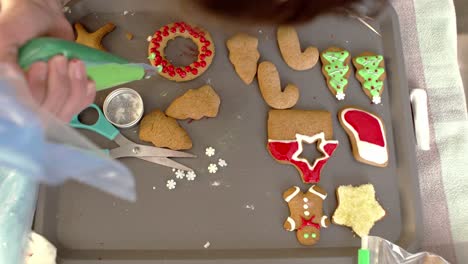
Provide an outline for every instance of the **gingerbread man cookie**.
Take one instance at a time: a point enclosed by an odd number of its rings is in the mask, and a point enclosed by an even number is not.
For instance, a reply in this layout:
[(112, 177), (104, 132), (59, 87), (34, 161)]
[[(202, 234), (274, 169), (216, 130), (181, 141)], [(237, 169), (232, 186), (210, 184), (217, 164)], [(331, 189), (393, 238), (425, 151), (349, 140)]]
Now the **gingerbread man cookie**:
[(76, 42), (83, 45), (93, 48), (105, 51), (105, 49), (101, 43), (103, 38), (108, 34), (114, 30), (116, 26), (112, 23), (109, 23), (100, 28), (94, 32), (90, 33), (86, 30), (82, 24), (78, 23), (74, 24), (74, 25), (76, 32), (77, 35)]
[(238, 33), (229, 39), (226, 43), (227, 47), (229, 51), (229, 58), (234, 67), (236, 72), (246, 85), (251, 84), (257, 72), (257, 64), (260, 57), (260, 54), (258, 50), (258, 39), (252, 36), (248, 35), (244, 33)]
[(290, 67), (295, 70), (301, 71), (313, 68), (318, 61), (319, 56), (319, 52), (317, 48), (312, 46), (307, 48), (303, 53), (301, 50), (300, 43), (298, 35), (294, 27), (288, 26), (280, 26), (277, 31), (277, 35), (278, 45), (283, 58)]
[(294, 85), (288, 84), (282, 92), (280, 77), (276, 67), (273, 63), (266, 61), (259, 64), (257, 74), (259, 86), (262, 95), (266, 103), (271, 107), (277, 109), (286, 109), (291, 108), (296, 104), (299, 99), (299, 89)]
[(383, 56), (370, 52), (364, 52), (358, 56), (353, 59), (353, 63), (356, 68), (356, 78), (361, 82), (363, 91), (369, 97), (373, 104), (381, 104), (381, 98), (384, 88), (384, 81), (386, 78), (385, 64)]
[[(213, 41), (210, 34), (206, 31), (200, 28), (192, 26), (184, 22), (176, 22), (164, 26), (155, 32), (149, 45), (149, 60), (153, 66), (162, 66), (162, 71), (158, 73), (167, 79), (179, 82), (190, 81), (200, 76), (208, 69), (212, 62), (215, 55), (215, 50)], [(177, 37), (181, 37), (191, 39), (198, 47), (198, 60), (189, 65), (182, 67), (177, 67), (171, 64), (167, 59), (165, 55), (165, 49), (169, 41), (174, 39)]]
[[(320, 181), (321, 172), (324, 167), (339, 145), (337, 140), (331, 140), (333, 133), (331, 114), (326, 111), (302, 110), (270, 110), (268, 121), (268, 142), (267, 147), (269, 152), (274, 159), (280, 163), (289, 164), (294, 165), (299, 172), (304, 183), (316, 183)], [(301, 157), (305, 144), (315, 144), (322, 156), (313, 162)]]
[(326, 192), (322, 188), (317, 185), (312, 185), (306, 193), (302, 193), (299, 187), (293, 186), (283, 193), (283, 198), (288, 204), (290, 215), (286, 220), (284, 224), (285, 230), (290, 231), (297, 230), (296, 235), (300, 244), (310, 246), (316, 244), (320, 239), (320, 231), (321, 227), (326, 228), (331, 224), (327, 216), (323, 215), (323, 203), (327, 196)]

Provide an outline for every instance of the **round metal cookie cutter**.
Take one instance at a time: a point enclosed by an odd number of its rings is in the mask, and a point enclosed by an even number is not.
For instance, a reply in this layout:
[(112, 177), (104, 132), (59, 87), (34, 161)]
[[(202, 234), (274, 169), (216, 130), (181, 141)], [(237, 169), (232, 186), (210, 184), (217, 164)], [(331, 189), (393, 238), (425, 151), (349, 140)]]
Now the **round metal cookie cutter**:
[(105, 116), (108, 121), (117, 127), (122, 128), (129, 128), (135, 126), (141, 119), (143, 117), (144, 109), (143, 101), (139, 93), (132, 89), (128, 88), (119, 88), (110, 93), (106, 98), (103, 105), (103, 111)]

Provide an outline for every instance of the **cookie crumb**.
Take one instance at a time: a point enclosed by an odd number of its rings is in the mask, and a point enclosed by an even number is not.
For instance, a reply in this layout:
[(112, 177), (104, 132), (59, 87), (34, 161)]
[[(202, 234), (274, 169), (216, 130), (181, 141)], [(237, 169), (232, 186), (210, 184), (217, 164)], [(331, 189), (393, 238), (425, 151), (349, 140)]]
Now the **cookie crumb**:
[(218, 168), (216, 164), (213, 163), (209, 165), (208, 168), (209, 173), (213, 174), (217, 172)]
[(248, 204), (244, 206), (246, 207), (244, 208), (248, 209), (253, 210), (251, 211), (255, 210), (255, 206), (252, 204)]
[(134, 37), (135, 36), (131, 33), (127, 32), (125, 35), (128, 40), (132, 40)]
[(213, 181), (212, 183), (211, 181), (211, 186), (215, 186), (216, 187), (221, 185), (222, 184), (218, 181)]
[(208, 240), (204, 245), (205, 250), (206, 249), (210, 247), (210, 243)]
[(206, 148), (205, 152), (206, 156), (211, 157), (215, 155), (215, 149), (211, 147), (207, 147), (209, 148)]

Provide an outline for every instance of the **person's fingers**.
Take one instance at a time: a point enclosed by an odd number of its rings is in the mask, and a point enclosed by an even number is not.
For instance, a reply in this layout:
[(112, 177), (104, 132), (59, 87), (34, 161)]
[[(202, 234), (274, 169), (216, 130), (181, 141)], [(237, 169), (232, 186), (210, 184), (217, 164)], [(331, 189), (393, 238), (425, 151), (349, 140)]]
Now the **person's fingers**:
[(48, 36), (67, 40), (71, 41), (75, 40), (75, 38), (73, 30), (71, 25), (62, 14), (54, 21), (52, 27), (48, 30), (47, 34)]
[(48, 66), (46, 62), (39, 62), (32, 64), (27, 73), (26, 72), (26, 77), (29, 85), (31, 94), (34, 99), (38, 104), (38, 105), (42, 105), (46, 95), (47, 87), (48, 70)]
[(49, 68), (48, 75), (48, 86), (45, 99), (43, 104), (43, 108), (54, 114), (56, 114), (60, 112), (63, 106), (67, 103), (66, 101), (70, 88), (70, 80), (68, 74), (68, 60), (63, 56), (56, 56), (49, 60), (48, 64)]
[(64, 121), (69, 121), (82, 107), (87, 96), (87, 89), (88, 81), (85, 66), (83, 62), (77, 60), (69, 62), (68, 74), (70, 81), (70, 90), (68, 94), (68, 98), (66, 99), (66, 103), (58, 114), (58, 118)]
[(84, 109), (94, 102), (96, 94), (96, 85), (94, 81), (88, 81), (87, 86), (85, 97), (80, 108), (80, 110), (82, 110)]

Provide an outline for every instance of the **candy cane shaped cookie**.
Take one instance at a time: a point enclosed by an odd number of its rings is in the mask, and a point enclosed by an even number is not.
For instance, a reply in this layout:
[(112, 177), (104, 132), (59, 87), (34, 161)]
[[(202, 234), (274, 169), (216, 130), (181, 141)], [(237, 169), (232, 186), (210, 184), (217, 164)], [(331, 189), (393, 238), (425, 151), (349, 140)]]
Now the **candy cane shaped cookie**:
[(288, 26), (280, 26), (277, 31), (277, 35), (278, 45), (283, 58), (286, 63), (294, 70), (301, 71), (310, 69), (314, 67), (318, 61), (319, 56), (319, 52), (317, 48), (312, 46), (307, 48), (303, 53), (301, 50), (300, 43), (298, 35), (294, 27)]
[(276, 67), (273, 63), (266, 61), (261, 63), (258, 67), (257, 75), (258, 79), (259, 87), (262, 95), (266, 103), (273, 108), (278, 109), (287, 109), (293, 107), (297, 102), (299, 98), (299, 89), (294, 85), (288, 84), (282, 92), (280, 77)]

